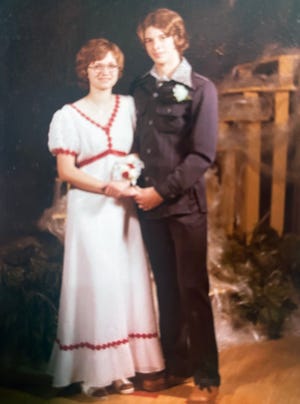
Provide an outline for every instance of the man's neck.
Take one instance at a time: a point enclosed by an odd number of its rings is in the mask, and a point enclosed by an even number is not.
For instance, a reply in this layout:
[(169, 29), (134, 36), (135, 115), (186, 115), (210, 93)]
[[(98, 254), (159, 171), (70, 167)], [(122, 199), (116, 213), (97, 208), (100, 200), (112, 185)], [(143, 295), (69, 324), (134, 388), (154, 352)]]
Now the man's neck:
[(173, 74), (181, 62), (180, 56), (178, 54), (178, 57), (174, 57), (174, 59), (170, 60), (167, 62), (163, 64), (155, 64), (155, 68), (157, 72), (157, 74), (161, 77), (166, 77), (171, 78)]

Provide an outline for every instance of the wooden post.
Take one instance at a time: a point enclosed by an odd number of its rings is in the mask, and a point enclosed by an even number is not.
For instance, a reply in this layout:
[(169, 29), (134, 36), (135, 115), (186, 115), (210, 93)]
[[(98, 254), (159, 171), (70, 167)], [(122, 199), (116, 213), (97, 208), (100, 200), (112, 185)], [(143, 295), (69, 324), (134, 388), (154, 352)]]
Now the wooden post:
[[(222, 121), (245, 124), (245, 140), (247, 147), (246, 153), (249, 158), (243, 173), (244, 184), (236, 184), (235, 193), (231, 193), (230, 200), (228, 201), (229, 207), (234, 207), (233, 217), (237, 219), (233, 224), (249, 237), (254, 227), (259, 221), (260, 161), (261, 137), (261, 128), (264, 124), (268, 125), (272, 122), (275, 126), (273, 144), (273, 159), (270, 210), (270, 225), (281, 235), (284, 229), (286, 195), (286, 182), (288, 143), (287, 128), (290, 110), (290, 94), (299, 89), (298, 75), (300, 59), (300, 53), (299, 49), (292, 54), (270, 56), (254, 62), (242, 64), (235, 66), (233, 72), (232, 83), (227, 81), (220, 86)], [(239, 160), (239, 155), (236, 150), (234, 155), (229, 153), (225, 158), (228, 165), (234, 174), (234, 180), (236, 180)], [(247, 104), (246, 100), (238, 97), (242, 94), (246, 97), (257, 97), (260, 93), (260, 98), (255, 102)], [(241, 204), (237, 201), (240, 193)], [(230, 96), (232, 96), (232, 104), (230, 104)], [(226, 173), (225, 181), (229, 181)], [(232, 215), (230, 208), (227, 213)], [(250, 163), (254, 161), (255, 167)], [(231, 225), (226, 229), (231, 230)], [(234, 194), (236, 200), (232, 199)]]
[(295, 59), (295, 55), (280, 55), (278, 61), (278, 71), (279, 85), (282, 86), (289, 85), (293, 85), (294, 83), (295, 69), (297, 65), (298, 62), (299, 64), (299, 56)]
[(243, 231), (246, 235), (247, 242), (249, 240), (253, 231), (259, 220), (260, 183), (260, 170), (261, 136), (261, 125), (258, 121), (257, 123), (249, 123), (245, 124), (246, 149), (247, 153), (247, 159), (244, 176), (244, 194), (242, 210), (241, 225)]
[(281, 132), (284, 130), (289, 118), (289, 92), (285, 91), (281, 92), (276, 92), (274, 96), (275, 108), (275, 123), (278, 129), (274, 136), (273, 151), (272, 183), (271, 206), (271, 212), (270, 225), (281, 235), (283, 231), (284, 225), (285, 202), (286, 184), (287, 155), (288, 143), (288, 138)]
[[(236, 189), (236, 152), (234, 149), (226, 149), (224, 152), (224, 156), (222, 160), (222, 191), (223, 189), (221, 206), (222, 208), (221, 214), (225, 229), (227, 234), (232, 235), (234, 228), (235, 217), (236, 211), (235, 207)], [(228, 123), (221, 122), (219, 127), (221, 135), (225, 137), (231, 136), (230, 135), (229, 127)]]

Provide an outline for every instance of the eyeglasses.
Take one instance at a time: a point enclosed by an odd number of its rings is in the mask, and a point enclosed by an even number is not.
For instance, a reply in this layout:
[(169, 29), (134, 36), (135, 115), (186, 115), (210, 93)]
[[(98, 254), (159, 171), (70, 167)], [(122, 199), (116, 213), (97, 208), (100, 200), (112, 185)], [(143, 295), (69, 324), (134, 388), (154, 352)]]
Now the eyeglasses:
[(88, 66), (88, 68), (93, 70), (98, 73), (103, 73), (106, 69), (109, 73), (113, 73), (119, 69), (119, 66), (114, 64), (106, 64), (108, 65), (102, 64), (94, 64), (96, 65)]

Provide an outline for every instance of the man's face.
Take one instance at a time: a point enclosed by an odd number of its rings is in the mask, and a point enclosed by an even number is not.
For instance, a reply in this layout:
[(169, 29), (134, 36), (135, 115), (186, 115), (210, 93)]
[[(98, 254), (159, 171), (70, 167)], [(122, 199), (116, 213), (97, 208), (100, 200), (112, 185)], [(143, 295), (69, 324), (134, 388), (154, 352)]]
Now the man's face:
[(160, 65), (165, 65), (174, 61), (172, 60), (178, 59), (179, 53), (175, 45), (174, 38), (173, 36), (168, 36), (160, 29), (153, 26), (149, 26), (145, 31), (144, 40), (144, 44), (147, 52), (149, 56), (155, 64)]

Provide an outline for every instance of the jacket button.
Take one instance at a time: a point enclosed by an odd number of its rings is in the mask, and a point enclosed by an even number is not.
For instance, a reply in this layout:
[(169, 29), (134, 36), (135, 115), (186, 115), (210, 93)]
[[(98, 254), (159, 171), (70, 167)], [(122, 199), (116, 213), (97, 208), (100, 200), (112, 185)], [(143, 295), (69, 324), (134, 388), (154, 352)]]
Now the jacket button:
[(146, 152), (149, 156), (150, 155), (152, 150), (149, 148), (147, 150), (146, 148)]
[(172, 111), (171, 107), (170, 109), (169, 107), (167, 110), (168, 113), (171, 113)]
[(145, 179), (145, 182), (149, 182), (150, 178), (151, 177), (147, 176), (143, 179)]
[(157, 98), (159, 94), (156, 92), (153, 93), (153, 98)]
[(148, 123), (149, 126), (152, 126), (153, 124), (153, 120), (149, 120)]

